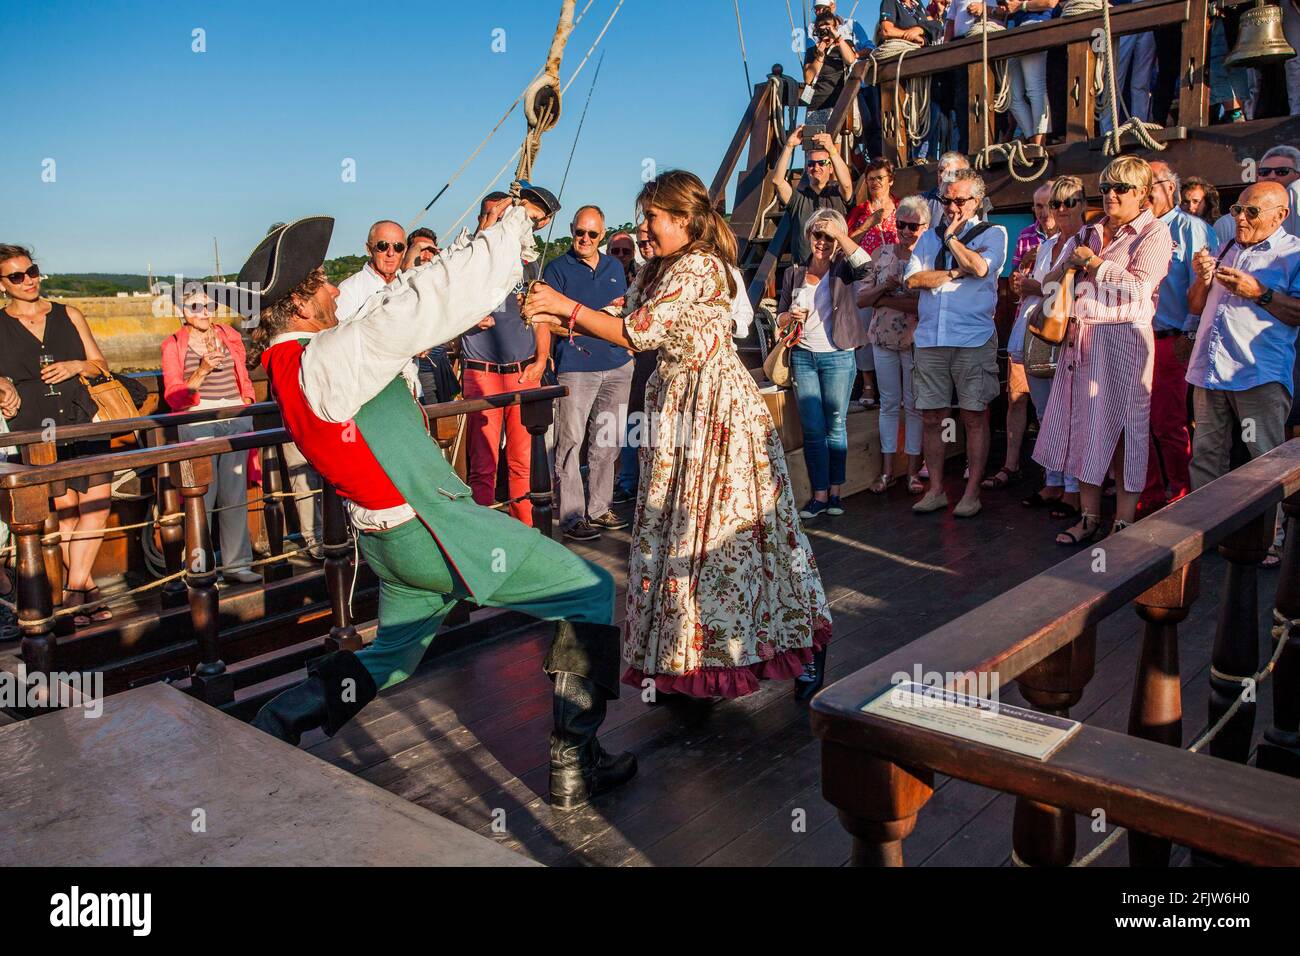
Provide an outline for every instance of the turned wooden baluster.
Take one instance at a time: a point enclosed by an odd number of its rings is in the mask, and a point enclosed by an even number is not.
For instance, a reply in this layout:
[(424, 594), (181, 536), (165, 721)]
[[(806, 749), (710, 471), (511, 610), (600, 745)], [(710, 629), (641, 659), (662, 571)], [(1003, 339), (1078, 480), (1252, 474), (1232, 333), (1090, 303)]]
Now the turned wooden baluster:
[[(1273, 724), (1266, 731), (1257, 751), (1256, 762), (1258, 767), (1300, 778), (1300, 626), (1297, 625), (1277, 662), (1272, 676)], [(1287, 522), (1286, 537), (1275, 604), (1277, 610), (1285, 619), (1300, 620), (1300, 494), (1285, 501), (1282, 506)]]
[[(1259, 667), (1257, 568), (1266, 556), (1273, 537), (1274, 511), (1270, 509), (1227, 537), (1218, 549), (1228, 563), (1211, 663), (1210, 677), (1209, 724), (1214, 726), (1243, 692), (1243, 681), (1253, 678)], [(1257, 705), (1252, 694), (1210, 743), (1209, 750), (1214, 756), (1243, 763), (1248, 759)]]
[[(1094, 672), (1095, 654), (1095, 628), (1089, 627), (1074, 640), (1024, 672), (1017, 679), (1021, 694), (1036, 709), (1055, 716), (1068, 717), (1069, 708), (1077, 704)], [(1067, 866), (1074, 858), (1076, 843), (1074, 812), (1023, 797), (1017, 797), (1013, 823), (1013, 851), (1020, 864), (1030, 866)]]
[[(280, 445), (272, 445), (261, 448), (263, 521), (270, 555), (278, 557), (284, 553), (284, 546), (286, 522), (282, 494), (284, 485), (280, 468), (282, 456)], [(268, 584), (291, 576), (292, 570), (285, 561), (274, 561), (262, 565), (263, 580)]]
[[(181, 571), (185, 565), (185, 539), (183, 506), (178, 484), (178, 465), (174, 463), (161, 463), (157, 469), (159, 538), (164, 559), (166, 576), (171, 576)], [(177, 607), (188, 601), (188, 589), (183, 578), (175, 578), (161, 587), (160, 603), (164, 608)], [(174, 429), (166, 430), (159, 428), (149, 431), (149, 445), (159, 447), (179, 441)]]
[[(54, 610), (63, 606), (64, 587), (66, 583), (62, 546), (62, 540), (57, 513), (49, 508), (41, 533), (40, 542), (46, 577), (50, 586)], [(52, 465), (58, 461), (57, 447), (52, 441), (31, 444), (21, 447), (21, 458), (23, 463), (32, 466)], [(60, 481), (48, 484), (48, 493), (51, 499), (61, 496), (66, 493), (66, 482)], [(72, 617), (67, 617), (56, 623), (61, 633), (70, 634), (73, 629)]]
[[(1145, 624), (1142, 650), (1130, 708), (1128, 731), (1130, 735), (1178, 747), (1182, 746), (1182, 709), (1178, 646), (1178, 625), (1185, 620), (1199, 593), (1199, 562), (1192, 562), (1136, 599), (1135, 610)], [(1168, 867), (1171, 845), (1168, 841), (1130, 830), (1128, 838), (1130, 865)]]
[(324, 642), (329, 650), (361, 650), (362, 641), (353, 624), (348, 599), (354, 572), (352, 546), (342, 500), (329, 482), (323, 482), (323, 509), (325, 573), (332, 609), (332, 627)]
[(29, 676), (38, 673), (43, 675), (44, 687), (50, 687), (48, 676), (56, 672), (57, 642), (55, 631), (53, 591), (42, 546), (42, 538), (50, 510), (50, 490), (47, 484), (0, 492), (4, 501), (3, 518), (9, 524), (15, 547), (16, 568), (15, 597), (21, 634), (21, 656)]
[(191, 685), (197, 697), (210, 705), (221, 705), (233, 701), (233, 680), (221, 658), (219, 642), (219, 601), (217, 589), (217, 572), (208, 524), (204, 496), (213, 477), (211, 456), (179, 462), (180, 491), (184, 501), (184, 518), (187, 567), (187, 581), (193, 633), (198, 644), (199, 660), (191, 678)]
[(531, 436), (530, 481), (529, 499), (532, 507), (532, 525), (545, 537), (549, 538), (552, 534), (552, 481), (545, 441), (545, 435), (553, 420), (552, 400), (523, 403), (520, 408), (521, 421)]
[(914, 830), (918, 813), (933, 792), (933, 771), (903, 767), (833, 741), (822, 740), (822, 778), (823, 798), (836, 807), (841, 824), (853, 837), (850, 864), (854, 866), (903, 867), (902, 841)]

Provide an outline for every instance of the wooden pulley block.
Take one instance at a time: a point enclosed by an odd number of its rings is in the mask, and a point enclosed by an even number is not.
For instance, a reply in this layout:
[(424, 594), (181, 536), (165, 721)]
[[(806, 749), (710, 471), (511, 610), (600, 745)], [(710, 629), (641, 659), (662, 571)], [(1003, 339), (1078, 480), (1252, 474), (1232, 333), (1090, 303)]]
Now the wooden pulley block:
[(549, 132), (558, 122), (561, 109), (561, 89), (558, 77), (549, 73), (543, 73), (529, 86), (524, 95), (525, 113), (529, 129), (542, 133)]
[(525, 325), (531, 327), (532, 323), (531, 319), (523, 314), (526, 305), (533, 290), (536, 286), (545, 284), (542, 279), (527, 281), (520, 304), (521, 317)]

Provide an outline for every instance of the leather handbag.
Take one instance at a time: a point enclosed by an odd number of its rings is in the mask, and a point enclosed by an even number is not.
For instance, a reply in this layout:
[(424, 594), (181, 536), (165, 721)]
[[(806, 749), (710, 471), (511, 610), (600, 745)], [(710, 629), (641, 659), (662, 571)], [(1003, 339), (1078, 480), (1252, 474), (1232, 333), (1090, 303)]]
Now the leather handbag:
[(1044, 297), (1042, 305), (1029, 319), (1027, 324), (1028, 333), (1032, 333), (1049, 345), (1060, 345), (1067, 336), (1074, 305), (1076, 268), (1069, 268), (1064, 273), (1057, 289), (1050, 295)]
[(784, 388), (790, 385), (792, 378), (790, 363), (790, 351), (799, 340), (802, 332), (802, 322), (793, 322), (786, 334), (778, 338), (764, 361), (763, 370), (768, 380), (778, 387)]
[(98, 414), (94, 417), (97, 422), (129, 419), (139, 417), (139, 412), (125, 385), (110, 373), (92, 379), (81, 375), (80, 379), (98, 408)]

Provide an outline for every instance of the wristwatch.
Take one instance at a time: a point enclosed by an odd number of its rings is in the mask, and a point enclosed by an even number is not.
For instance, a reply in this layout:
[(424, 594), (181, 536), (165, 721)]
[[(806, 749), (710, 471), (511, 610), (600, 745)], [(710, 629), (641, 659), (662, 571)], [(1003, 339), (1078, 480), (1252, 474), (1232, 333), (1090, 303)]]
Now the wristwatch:
[(1274, 290), (1271, 288), (1266, 288), (1263, 293), (1256, 298), (1255, 303), (1261, 306), (1267, 306), (1272, 300), (1274, 296)]

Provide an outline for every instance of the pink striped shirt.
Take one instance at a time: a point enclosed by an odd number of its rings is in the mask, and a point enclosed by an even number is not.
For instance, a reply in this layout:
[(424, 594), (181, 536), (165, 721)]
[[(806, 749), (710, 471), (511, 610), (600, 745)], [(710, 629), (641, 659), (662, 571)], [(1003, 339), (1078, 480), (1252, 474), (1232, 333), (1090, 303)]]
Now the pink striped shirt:
[(1103, 260), (1091, 277), (1076, 280), (1074, 316), (1083, 324), (1128, 323), (1150, 327), (1155, 314), (1160, 286), (1168, 271), (1173, 252), (1173, 240), (1167, 226), (1148, 209), (1140, 213), (1134, 220), (1117, 228), (1111, 242), (1105, 249), (1101, 249), (1103, 223), (1087, 226), (1067, 243), (1062, 255), (1066, 259), (1079, 244), (1080, 237)]

